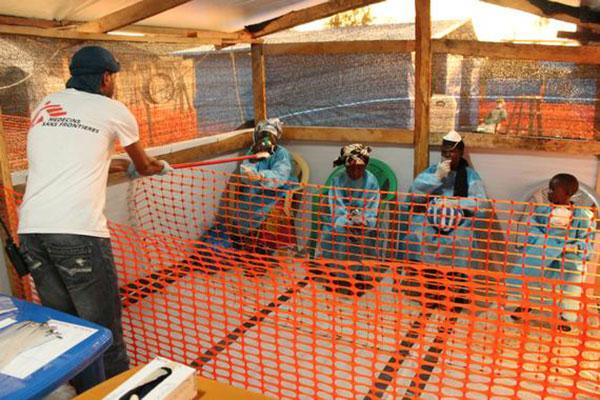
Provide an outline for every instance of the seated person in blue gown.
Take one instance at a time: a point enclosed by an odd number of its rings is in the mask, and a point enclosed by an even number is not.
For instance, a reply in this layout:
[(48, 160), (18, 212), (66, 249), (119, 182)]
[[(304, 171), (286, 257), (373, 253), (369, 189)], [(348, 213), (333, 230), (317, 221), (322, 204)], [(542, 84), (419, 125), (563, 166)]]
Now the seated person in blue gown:
[[(509, 298), (514, 297), (521, 299), (526, 295), (528, 304), (542, 304), (551, 305), (556, 302), (561, 310), (560, 318), (564, 323), (558, 325), (559, 330), (570, 331), (568, 323), (577, 321), (582, 289), (580, 284), (584, 281), (585, 263), (591, 257), (593, 244), (594, 214), (590, 209), (574, 207), (571, 198), (579, 189), (578, 179), (572, 175), (562, 173), (554, 176), (549, 182), (548, 201), (552, 204), (535, 206), (525, 226), (526, 231), (520, 235), (525, 239), (525, 243), (518, 247), (521, 258), (517, 263), (518, 267), (511, 272), (512, 277), (506, 280), (509, 291)], [(528, 305), (517, 307), (512, 318), (519, 321), (524, 312), (530, 311)], [(524, 282), (519, 277), (543, 278)], [(558, 294), (559, 300), (555, 301)]]
[(479, 230), (479, 218), (488, 218), (490, 209), (482, 179), (463, 157), (465, 147), (461, 137), (456, 131), (450, 131), (443, 139), (441, 150), (442, 161), (438, 164), (431, 166), (417, 176), (411, 186), (405, 204), (402, 208), (400, 231), (404, 237), (400, 239), (399, 258), (433, 264), (441, 264), (462, 267), (469, 267), (481, 260), (484, 256), (476, 251), (479, 246), (478, 239), (485, 236), (485, 230)]
[[(280, 202), (282, 206), (290, 181), (297, 181), (296, 177), (292, 175), (292, 158), (288, 150), (278, 144), (282, 135), (282, 123), (277, 119), (271, 119), (258, 122), (253, 134), (253, 145), (250, 150), (250, 154), (268, 153), (269, 157), (260, 159), (244, 160), (239, 168), (242, 176), (242, 183), (237, 205), (238, 211), (236, 220), (240, 235), (245, 236), (260, 228), (272, 209)], [(296, 240), (291, 233), (279, 232), (269, 232), (264, 228), (259, 234), (258, 240), (273, 242), (280, 240)], [(275, 230), (291, 230), (291, 227), (277, 226)], [(280, 244), (278, 243), (263, 243), (262, 245), (267, 247)]]
[(337, 175), (333, 180), (327, 194), (328, 210), (322, 217), (322, 230), (321, 239), (322, 257), (341, 260), (360, 260), (366, 257), (376, 257), (375, 240), (375, 230), (380, 196), (378, 183), (376, 177), (366, 169), (370, 156), (371, 148), (360, 144), (351, 144), (342, 148), (338, 159), (334, 160), (334, 166), (345, 165), (345, 171)]

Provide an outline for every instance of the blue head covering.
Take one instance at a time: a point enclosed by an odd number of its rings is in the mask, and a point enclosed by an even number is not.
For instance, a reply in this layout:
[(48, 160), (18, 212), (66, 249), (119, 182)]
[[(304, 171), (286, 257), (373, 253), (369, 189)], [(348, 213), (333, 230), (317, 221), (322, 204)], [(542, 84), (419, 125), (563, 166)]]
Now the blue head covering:
[(120, 65), (110, 51), (98, 46), (86, 46), (77, 51), (73, 56), (69, 68), (72, 77), (67, 81), (66, 87), (100, 95), (100, 87), (102, 80), (102, 76), (106, 71), (114, 73), (120, 71)]

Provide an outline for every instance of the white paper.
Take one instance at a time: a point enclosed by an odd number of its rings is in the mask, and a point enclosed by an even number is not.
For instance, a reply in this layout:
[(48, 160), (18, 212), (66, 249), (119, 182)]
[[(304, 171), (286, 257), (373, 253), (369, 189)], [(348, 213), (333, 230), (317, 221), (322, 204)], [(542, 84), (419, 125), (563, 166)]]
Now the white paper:
[[(146, 382), (147, 378), (158, 370), (163, 367), (167, 367), (172, 370), (172, 374), (163, 381), (144, 397), (144, 400), (161, 400), (166, 398), (176, 389), (182, 385), (182, 383), (194, 376), (196, 371), (192, 368), (187, 366), (161, 357), (157, 357), (104, 398), (104, 400), (117, 400), (132, 389)], [(195, 396), (194, 392), (191, 397)]]
[(55, 338), (50, 341), (21, 353), (8, 364), (4, 368), (0, 369), (0, 373), (21, 379), (25, 378), (89, 337), (97, 331), (96, 329), (72, 324), (55, 320), (49, 320), (47, 324), (56, 329), (62, 338)]
[(13, 311), (15, 311), (17, 308), (14, 303), (10, 297), (0, 296), (0, 314), (7, 313)]
[(7, 318), (0, 320), (0, 329), (1, 329), (10, 325), (17, 322), (15, 319), (11, 318)]

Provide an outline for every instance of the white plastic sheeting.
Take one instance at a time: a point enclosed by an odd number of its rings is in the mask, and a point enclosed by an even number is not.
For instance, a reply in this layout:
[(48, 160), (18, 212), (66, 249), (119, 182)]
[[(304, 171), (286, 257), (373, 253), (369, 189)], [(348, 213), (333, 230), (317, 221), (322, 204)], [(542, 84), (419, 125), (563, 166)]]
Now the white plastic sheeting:
[[(253, 24), (272, 19), (292, 11), (302, 9), (325, 2), (321, 0), (194, 0), (138, 23), (151, 26), (203, 29), (230, 32), (242, 29), (247, 25)], [(0, 5), (0, 15), (5, 15), (52, 20), (60, 20), (87, 21), (102, 17), (138, 2), (138, 0), (18, 0), (1, 0)]]

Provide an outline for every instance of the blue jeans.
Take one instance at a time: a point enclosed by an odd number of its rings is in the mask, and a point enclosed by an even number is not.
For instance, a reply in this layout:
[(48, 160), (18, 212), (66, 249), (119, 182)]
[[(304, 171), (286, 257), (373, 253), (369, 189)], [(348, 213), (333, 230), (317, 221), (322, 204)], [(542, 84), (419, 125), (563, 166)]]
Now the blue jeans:
[[(97, 237), (68, 234), (19, 234), (21, 248), (43, 305), (61, 311), (74, 315), (101, 325), (111, 330), (113, 337), (113, 342), (104, 355), (104, 371), (107, 379), (130, 368), (124, 340), (121, 320), (122, 308), (110, 239)], [(80, 377), (76, 377), (73, 382), (77, 391), (84, 390), (90, 383), (78, 383)]]

